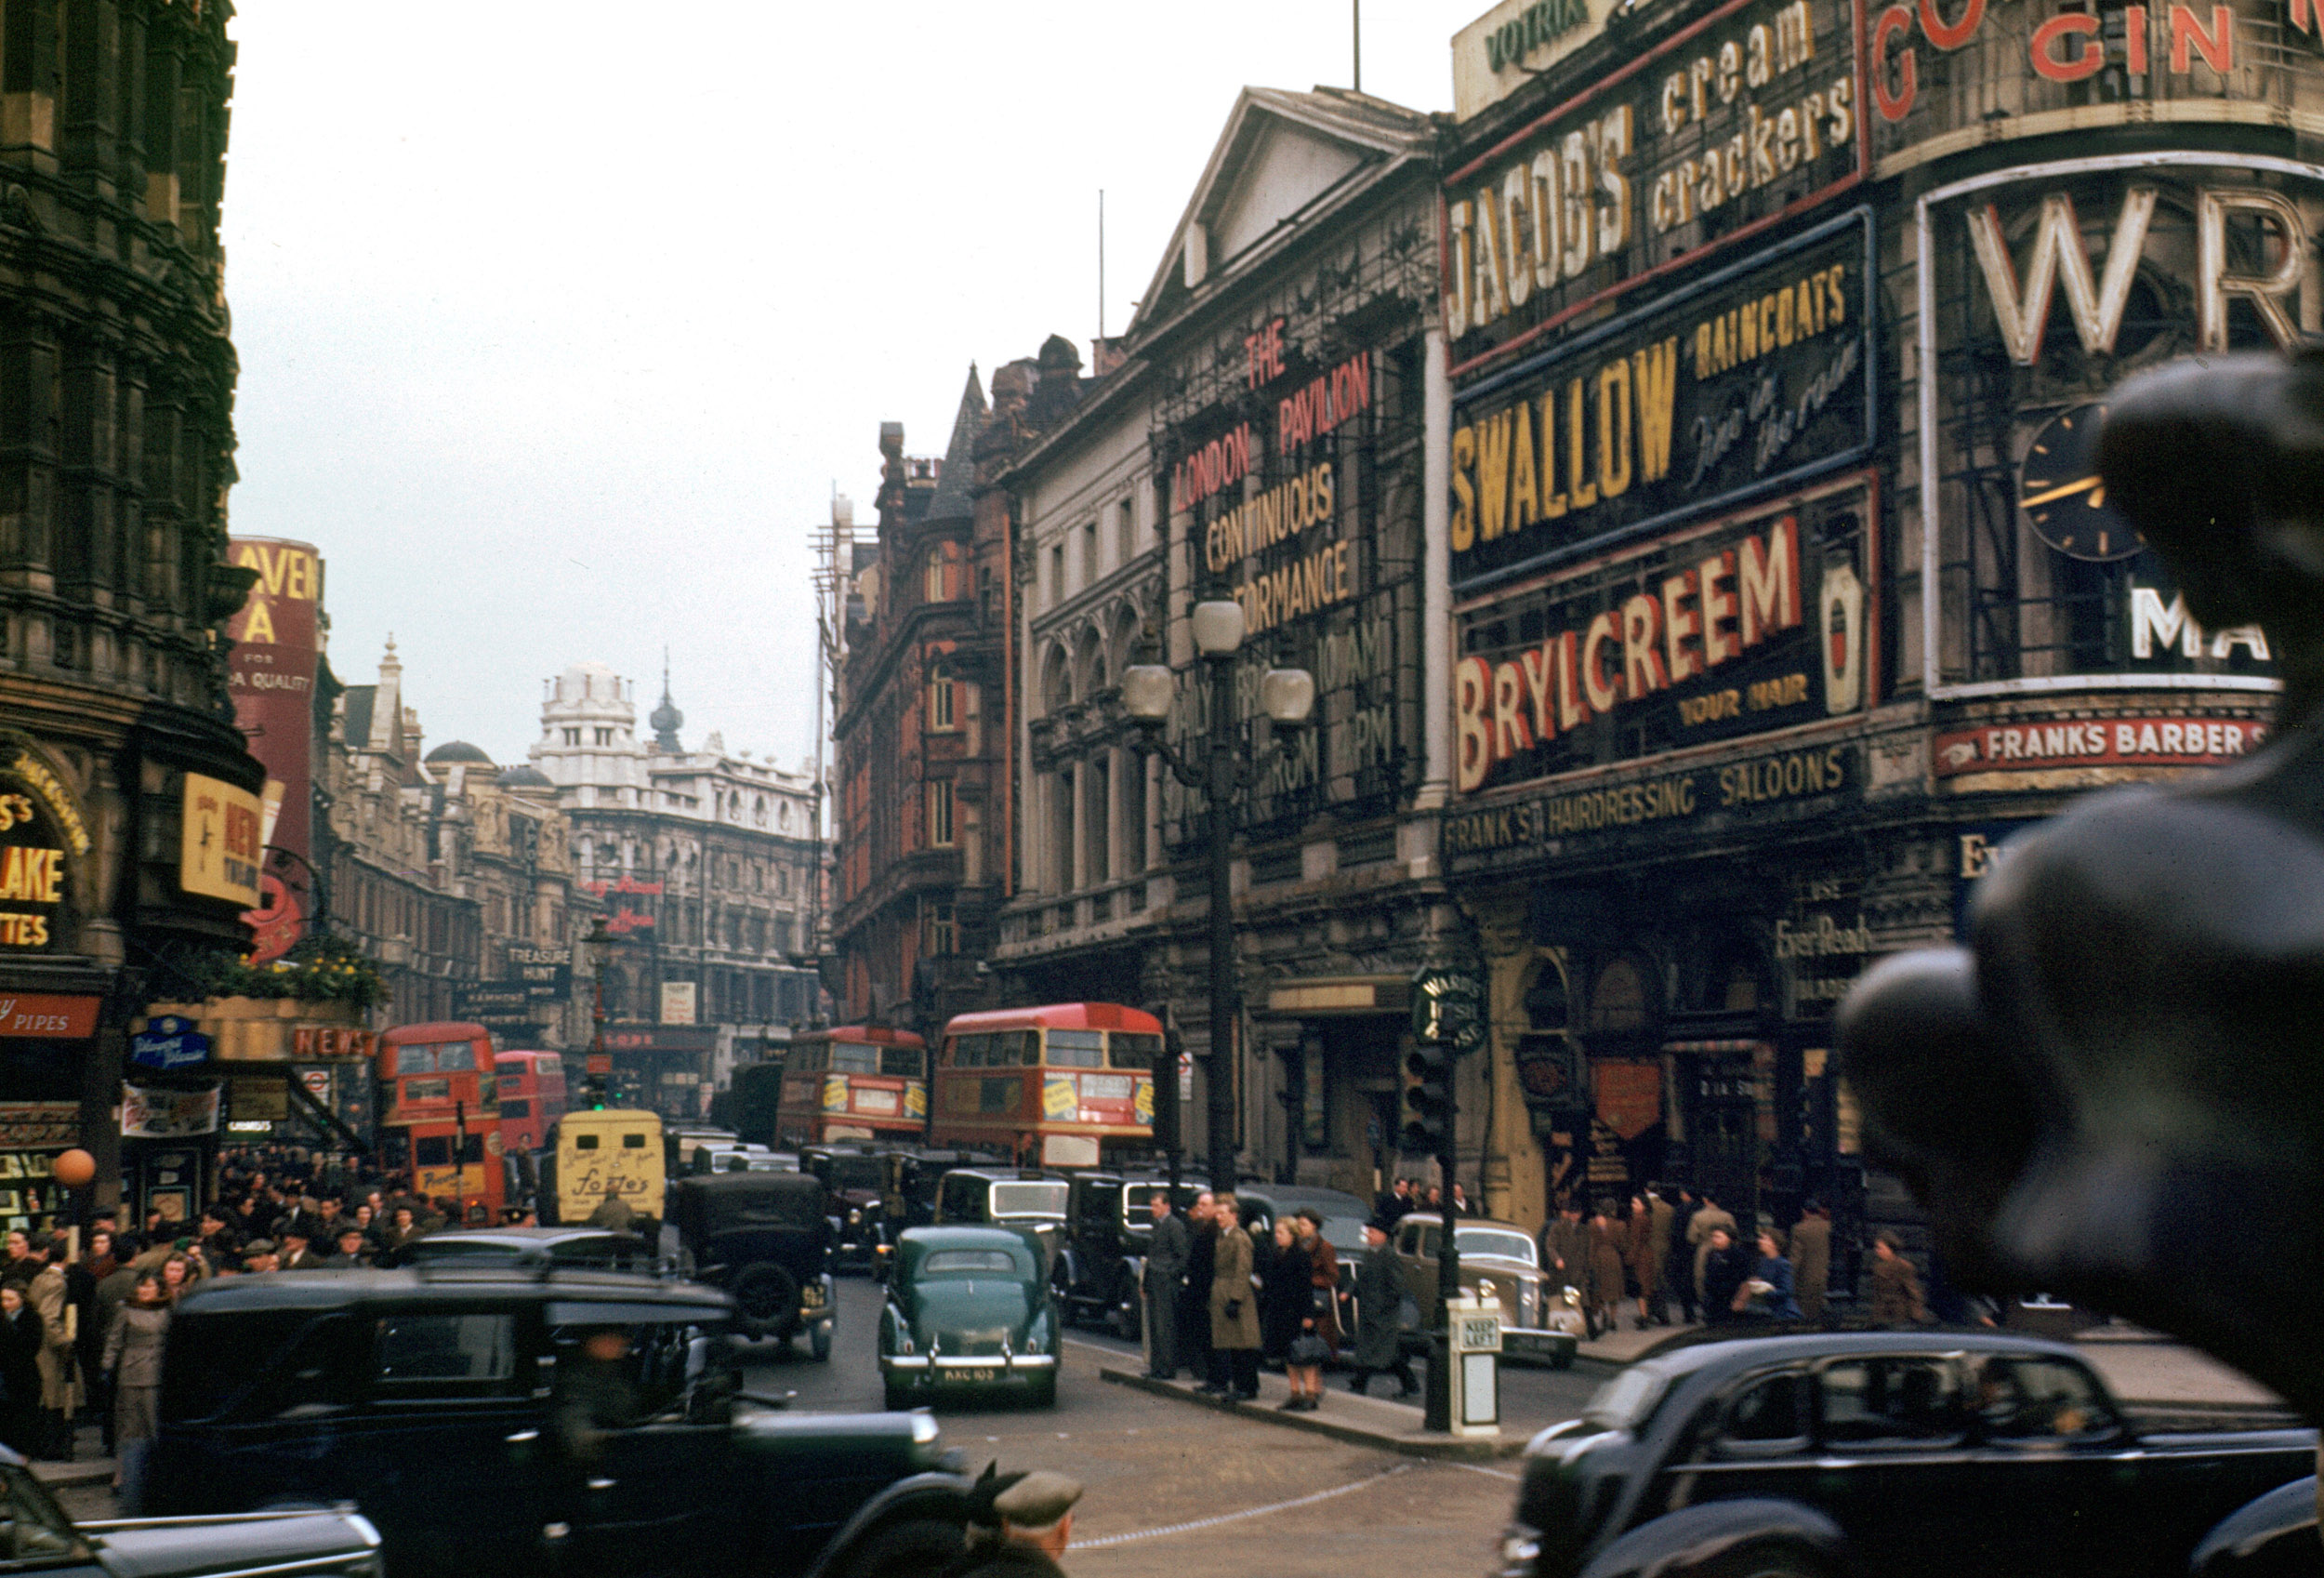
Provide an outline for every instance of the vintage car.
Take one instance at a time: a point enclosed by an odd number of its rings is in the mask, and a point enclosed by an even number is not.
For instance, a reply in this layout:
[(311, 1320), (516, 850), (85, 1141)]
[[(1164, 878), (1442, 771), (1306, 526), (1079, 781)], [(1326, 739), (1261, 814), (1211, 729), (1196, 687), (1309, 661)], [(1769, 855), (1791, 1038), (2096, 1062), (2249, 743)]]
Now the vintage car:
[[(1479, 1218), (1459, 1218), (1456, 1229), (1459, 1282), (1465, 1294), (1483, 1297), (1500, 1306), (1503, 1360), (1538, 1360), (1558, 1370), (1571, 1367), (1582, 1335), (1582, 1314), (1539, 1267), (1532, 1236), (1516, 1225)], [(1443, 1235), (1442, 1218), (1433, 1213), (1413, 1213), (1401, 1219), (1389, 1249), (1396, 1255), (1412, 1308), (1404, 1313), (1408, 1346), (1420, 1338), (1420, 1317), (1434, 1307), (1438, 1285), (1437, 1253)]]
[(874, 1270), (885, 1171), (881, 1147), (871, 1143), (852, 1144), (839, 1143), (802, 1147), (798, 1153), (799, 1170), (821, 1180), (829, 1193), (835, 1232), (834, 1268)]
[(652, 1271), (656, 1256), (656, 1248), (636, 1234), (601, 1228), (575, 1227), (447, 1229), (413, 1239), (395, 1253), (394, 1265), (444, 1264), (634, 1271)]
[(672, 1187), (669, 1221), (664, 1231), (680, 1274), (726, 1291), (735, 1301), (737, 1329), (746, 1336), (788, 1342), (804, 1333), (816, 1361), (830, 1358), (838, 1306), (831, 1273), (829, 1202), (823, 1182), (809, 1174), (746, 1172), (682, 1177)]
[(1314, 1186), (1287, 1186), (1247, 1180), (1237, 1185), (1236, 1195), (1245, 1225), (1260, 1234), (1270, 1233), (1276, 1219), (1312, 1209), (1323, 1215), (1322, 1236), (1335, 1252), (1339, 1266), (1337, 1296), (1340, 1327), (1344, 1342), (1353, 1344), (1357, 1318), (1356, 1272), (1369, 1252), (1364, 1240), (1363, 1226), (1372, 1215), (1371, 1208), (1354, 1195)]
[(879, 1194), (875, 1274), (884, 1281), (900, 1234), (913, 1227), (934, 1224), (941, 1177), (951, 1169), (991, 1160), (975, 1152), (953, 1148), (893, 1146), (882, 1154), (883, 1180)]
[(1063, 1174), (985, 1164), (947, 1170), (939, 1182), (935, 1221), (939, 1225), (982, 1225), (1002, 1227), (1021, 1232), (1037, 1249), (1044, 1276), (1056, 1258), (1063, 1238), (1071, 1180)]
[[(1064, 1235), (1050, 1274), (1060, 1312), (1068, 1324), (1078, 1319), (1103, 1323), (1124, 1340), (1140, 1341), (1142, 1329), (1142, 1278), (1153, 1227), (1150, 1200), (1170, 1187), (1166, 1178), (1096, 1172), (1076, 1174), (1070, 1181)], [(1175, 1198), (1181, 1208), (1192, 1203), (1199, 1189), (1194, 1183), (1181, 1183)]]
[(46, 1578), (195, 1578), (200, 1575), (297, 1573), (303, 1578), (381, 1578), (380, 1537), (371, 1523), (350, 1507), (285, 1510), (219, 1518), (142, 1518), (74, 1523), (17, 1453), (0, 1446), (0, 1566), (11, 1572), (36, 1569)]
[(1037, 1406), (1052, 1406), (1056, 1400), (1059, 1322), (1035, 1249), (1021, 1233), (1005, 1227), (932, 1227), (908, 1229), (900, 1238), (879, 1329), (878, 1358), (888, 1407), (897, 1410), (932, 1399), (939, 1391), (981, 1387), (1020, 1391)]
[(178, 1304), (165, 1346), (158, 1437), (148, 1464), (148, 1505), (158, 1514), (193, 1516), (349, 1503), (379, 1530), (387, 1569), (401, 1578), (615, 1571), (663, 1573), (695, 1567), (857, 1578), (920, 1571), (958, 1547), (968, 1492), (926, 1413), (792, 1414), (739, 1392), (729, 1294), (696, 1283), (613, 1273), (441, 1266), (328, 1275), (276, 1273), (207, 1282)]
[(2166, 1435), (2137, 1430), (2073, 1346), (2000, 1332), (1915, 1330), (1738, 1337), (1699, 1333), (1664, 1343), (1609, 1380), (1578, 1418), (1548, 1428), (1528, 1443), (1514, 1519), (1502, 1541), (1503, 1578), (1732, 1573), (1796, 1578), (1862, 1572), (1894, 1578), (1974, 1573), (1986, 1578), (2186, 1574), (2198, 1552), (2221, 1575), (2281, 1535), (2289, 1484), (2307, 1485), (2305, 1572), (2324, 1565), (2313, 1538), (2316, 1431), (2300, 1428)]

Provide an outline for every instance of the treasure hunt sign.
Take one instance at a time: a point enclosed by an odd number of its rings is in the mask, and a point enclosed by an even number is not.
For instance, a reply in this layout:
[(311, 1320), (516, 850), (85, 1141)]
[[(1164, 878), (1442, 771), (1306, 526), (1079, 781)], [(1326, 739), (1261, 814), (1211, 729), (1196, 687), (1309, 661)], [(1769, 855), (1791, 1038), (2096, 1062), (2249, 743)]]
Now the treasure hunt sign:
[(1443, 291), (1457, 374), (1533, 341), (1585, 309), (1808, 209), (1860, 178), (1865, 170), (1855, 7), (1848, 0), (1733, 0), (1604, 76), (1446, 179)]
[(1618, 537), (1641, 535), (1680, 517), (1717, 509), (1868, 455), (1874, 436), (1870, 213), (1860, 208), (1818, 227), (1765, 260), (1721, 272), (1631, 319), (1621, 320), (1465, 392), (1450, 443), (1450, 537), (1455, 589), (1471, 592), (1539, 570)]
[(1876, 694), (1877, 549), (1871, 484), (1861, 476), (1828, 484), (1770, 508), (1707, 524), (1604, 558), (1553, 582), (1462, 611), (1453, 684), (1456, 787), (1459, 792), (1855, 714)]

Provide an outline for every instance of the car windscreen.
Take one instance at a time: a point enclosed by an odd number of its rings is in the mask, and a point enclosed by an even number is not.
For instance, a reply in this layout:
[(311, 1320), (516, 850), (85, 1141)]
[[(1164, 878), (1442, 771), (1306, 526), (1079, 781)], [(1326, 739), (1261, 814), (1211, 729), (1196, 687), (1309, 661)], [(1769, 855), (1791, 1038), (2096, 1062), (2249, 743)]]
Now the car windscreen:
[(699, 1190), (700, 1230), (713, 1234), (743, 1229), (777, 1227), (806, 1228), (820, 1226), (827, 1209), (824, 1189), (811, 1182), (805, 1187), (784, 1187), (777, 1181), (783, 1174), (726, 1174), (727, 1178), (765, 1179), (763, 1186)]
[(1045, 1215), (1062, 1218), (1065, 1213), (1069, 1185), (1063, 1180), (995, 1183), (991, 1187), (990, 1207), (994, 1216)]
[(927, 1255), (919, 1265), (918, 1275), (922, 1278), (952, 1276), (1031, 1276), (1030, 1256), (1020, 1257), (1004, 1249), (936, 1251)]
[(1587, 1403), (1580, 1416), (1585, 1423), (1602, 1429), (1634, 1430), (1650, 1418), (1668, 1387), (1668, 1377), (1659, 1371), (1643, 1366), (1631, 1366), (1604, 1383)]
[[(1148, 1224), (1151, 1220), (1151, 1200), (1168, 1187), (1162, 1184), (1140, 1183), (1127, 1185), (1124, 1189), (1125, 1215), (1134, 1224)], [(1181, 1184), (1175, 1198), (1180, 1207), (1191, 1207), (1199, 1190), (1194, 1184)]]
[(1462, 1226), (1457, 1229), (1457, 1247), (1461, 1256), (1483, 1255), (1516, 1261), (1527, 1266), (1537, 1265), (1535, 1246), (1527, 1235), (1504, 1229)]
[(825, 1158), (815, 1170), (824, 1176), (828, 1187), (835, 1190), (878, 1190), (883, 1187), (883, 1164), (878, 1157), (850, 1155)]
[[(1366, 1250), (1363, 1218), (1326, 1216), (1320, 1231), (1322, 1238), (1337, 1251), (1343, 1252)], [(1468, 1241), (1464, 1234), (1462, 1243), (1465, 1249)]]

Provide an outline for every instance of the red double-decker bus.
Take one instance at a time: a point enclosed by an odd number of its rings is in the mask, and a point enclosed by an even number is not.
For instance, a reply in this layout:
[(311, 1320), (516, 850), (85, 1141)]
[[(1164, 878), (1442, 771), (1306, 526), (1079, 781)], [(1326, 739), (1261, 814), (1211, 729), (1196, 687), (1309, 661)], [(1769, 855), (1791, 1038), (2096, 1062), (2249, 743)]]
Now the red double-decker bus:
[(390, 1174), (408, 1173), (413, 1189), (429, 1198), (456, 1198), (468, 1213), (481, 1204), (487, 1221), (496, 1222), (507, 1193), (497, 1094), (495, 1058), (489, 1032), (479, 1024), (454, 1022), (416, 1025), (391, 1029), (379, 1038), (377, 1055), (382, 1159)]
[(1002, 1149), (1021, 1160), (1054, 1166), (1089, 1166), (1151, 1145), (1154, 1105), (1152, 1068), (1163, 1044), (1161, 1023), (1151, 1014), (1116, 1003), (1084, 1002), (960, 1014), (946, 1023), (933, 1075), (935, 1106), (931, 1144)]
[(550, 1144), (556, 1121), (567, 1109), (567, 1083), (561, 1056), (553, 1051), (523, 1051), (500, 1052), (495, 1059), (500, 1133), (506, 1153), (515, 1156), (543, 1149)]
[(858, 1025), (794, 1034), (785, 1059), (777, 1126), (781, 1145), (810, 1145), (842, 1139), (919, 1138), (926, 1124), (927, 1098), (925, 1041), (914, 1033), (885, 1027)]

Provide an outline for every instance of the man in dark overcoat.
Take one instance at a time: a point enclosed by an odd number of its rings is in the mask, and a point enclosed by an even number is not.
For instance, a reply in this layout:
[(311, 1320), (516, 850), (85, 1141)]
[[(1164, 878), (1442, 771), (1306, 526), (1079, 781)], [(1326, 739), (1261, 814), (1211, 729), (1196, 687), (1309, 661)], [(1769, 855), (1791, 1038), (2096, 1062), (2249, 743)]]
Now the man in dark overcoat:
[(1387, 1247), (1392, 1222), (1377, 1216), (1364, 1229), (1367, 1253), (1356, 1272), (1357, 1328), (1350, 1390), (1363, 1396), (1374, 1373), (1392, 1373), (1399, 1381), (1401, 1396), (1411, 1397), (1419, 1388), (1402, 1345), (1400, 1313), (1404, 1291), (1398, 1265)]
[(1198, 1193), (1188, 1213), (1189, 1244), (1176, 1329), (1178, 1350), (1172, 1355), (1174, 1362), (1190, 1367), (1198, 1384), (1208, 1384), (1210, 1372), (1209, 1295), (1215, 1269), (1217, 1234), (1215, 1196), (1208, 1190)]
[(1150, 1379), (1174, 1379), (1178, 1366), (1178, 1311), (1187, 1267), (1192, 1235), (1184, 1219), (1172, 1210), (1168, 1188), (1157, 1188), (1149, 1201), (1154, 1225), (1142, 1276), (1145, 1297)]
[(1794, 1293), (1804, 1320), (1819, 1323), (1824, 1318), (1829, 1274), (1831, 1227), (1829, 1216), (1819, 1202), (1812, 1199), (1805, 1203), (1803, 1214), (1792, 1231), (1789, 1259), (1793, 1269)]

